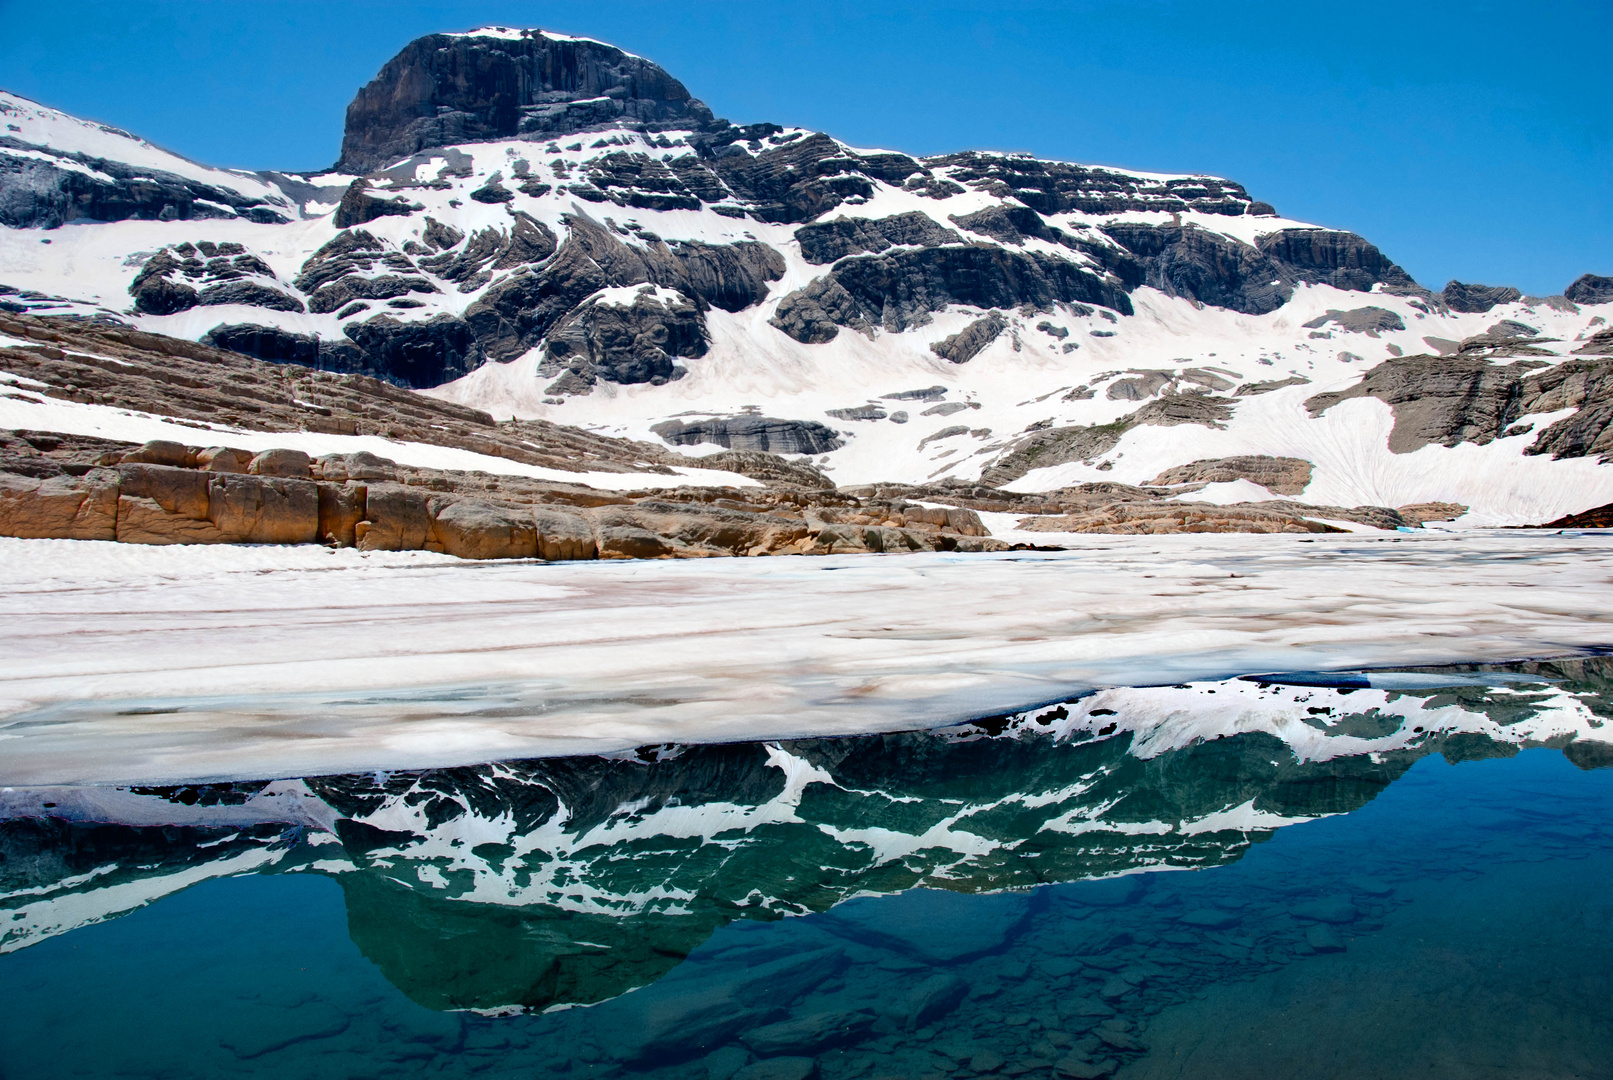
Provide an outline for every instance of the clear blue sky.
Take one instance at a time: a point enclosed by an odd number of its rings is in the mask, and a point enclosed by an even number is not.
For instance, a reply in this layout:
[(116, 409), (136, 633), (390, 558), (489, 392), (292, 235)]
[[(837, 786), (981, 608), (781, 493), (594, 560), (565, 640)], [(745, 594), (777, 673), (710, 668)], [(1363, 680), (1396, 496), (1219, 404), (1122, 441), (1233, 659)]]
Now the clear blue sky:
[(1150, 170), (1207, 172), (1236, 179), (1287, 215), (1361, 233), (1436, 290), (1451, 277), (1555, 293), (1584, 271), (1613, 274), (1613, 101), (1608, 74), (1613, 8), (1611, 0), (1557, 0), (1537, 4), (1378, 2), (989, 2), (762, 2), (410, 2), (406, 0), (141, 0), (0, 0), (0, 86), (79, 115), (114, 124), (200, 161), (249, 168), (311, 169), (336, 159), (344, 109), (356, 89), (413, 36), (492, 23), (541, 27), (600, 38), (658, 61), (719, 114), (737, 122), (767, 120), (822, 129), (850, 143), (922, 154), (979, 147), (1030, 151), (1040, 156)]

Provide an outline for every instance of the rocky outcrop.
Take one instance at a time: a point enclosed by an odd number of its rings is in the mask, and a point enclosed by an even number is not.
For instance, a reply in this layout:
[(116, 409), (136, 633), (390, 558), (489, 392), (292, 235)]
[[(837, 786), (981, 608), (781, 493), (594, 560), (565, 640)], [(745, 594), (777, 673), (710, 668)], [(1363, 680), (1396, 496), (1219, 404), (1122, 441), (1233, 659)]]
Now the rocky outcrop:
[(1105, 226), (1101, 231), (1121, 245), (1134, 261), (1134, 267), (1097, 248), (1093, 252), (1133, 287), (1147, 285), (1168, 294), (1252, 314), (1264, 314), (1277, 309), (1291, 297), (1295, 275), (1262, 251), (1220, 234), (1189, 226), (1125, 223)]
[(674, 420), (655, 425), (652, 430), (671, 445), (696, 445), (707, 442), (733, 450), (770, 452), (776, 454), (823, 454), (844, 446), (844, 441), (831, 428), (813, 421), (786, 420), (760, 416), (742, 415), (686, 422)]
[(1499, 304), (1511, 303), (1521, 298), (1521, 292), (1513, 287), (1467, 284), (1452, 279), (1445, 287), (1441, 295), (1446, 305), (1452, 310), (1465, 313), (1486, 313)]
[(1261, 252), (1287, 267), (1298, 281), (1313, 284), (1326, 284), (1347, 291), (1370, 292), (1375, 284), (1421, 291), (1409, 274), (1382, 254), (1375, 246), (1356, 234), (1326, 229), (1295, 228), (1264, 234), (1256, 242)]
[(691, 97), (683, 85), (655, 64), (602, 43), (580, 38), (550, 37), (537, 30), (499, 31), (462, 35), (436, 34), (416, 39), (389, 61), (348, 107), (341, 157), (334, 170), (363, 174), (429, 147), (500, 138), (545, 138), (608, 127), (626, 126), (651, 131), (672, 127), (700, 129), (714, 123), (710, 110)]
[(1571, 529), (1604, 529), (1613, 528), (1613, 504), (1606, 504), (1573, 514), (1567, 515), (1534, 527), (1539, 528)]
[(551, 261), (538, 270), (520, 270), (493, 286), (466, 311), (465, 319), (490, 358), (510, 360), (540, 342), (559, 321), (601, 289), (649, 284), (673, 289), (701, 303), (736, 312), (761, 301), (767, 295), (768, 283), (783, 276), (783, 258), (769, 246), (751, 240), (725, 246), (696, 243), (628, 245), (589, 217), (578, 214), (565, 219), (571, 232)]
[(67, 153), (49, 146), (28, 144), (0, 130), (0, 227), (51, 230), (72, 222), (161, 221), (211, 219), (282, 223), (296, 217), (296, 211), (282, 199), (244, 193), (222, 184), (213, 185), (147, 166), (138, 167), (81, 153)]
[(898, 246), (932, 247), (948, 243), (961, 243), (962, 239), (957, 233), (944, 228), (927, 215), (916, 211), (879, 219), (842, 217), (830, 222), (805, 225), (797, 229), (794, 235), (807, 262), (817, 264), (829, 264), (850, 255), (868, 253), (877, 254)]
[(913, 158), (893, 153), (859, 153), (850, 151), (825, 134), (785, 134), (775, 125), (761, 124), (743, 128), (728, 128), (701, 141), (701, 147), (720, 183), (746, 204), (746, 212), (762, 221), (785, 223), (810, 222), (849, 200), (865, 200), (875, 194), (871, 179), (898, 185), (923, 169)]
[(299, 313), (305, 310), (303, 302), (284, 290), (270, 267), (238, 243), (203, 243), (196, 245), (186, 242), (160, 251), (147, 260), (128, 288), (138, 311), (149, 315), (169, 315), (196, 307), (238, 304)]
[(1017, 524), (1025, 531), (1121, 534), (1225, 533), (1339, 533), (1347, 530), (1285, 510), (1272, 508), (1271, 504), (1237, 504), (1225, 506), (1192, 503), (1149, 502), (1145, 503), (1115, 503), (1084, 513), (1060, 516), (1026, 518)]
[(978, 152), (965, 152), (926, 159), (924, 165), (972, 189), (1003, 197), (1012, 197), (1042, 215), (1073, 211), (1088, 214), (1110, 214), (1132, 211), (1197, 212), (1236, 216), (1271, 208), (1251, 201), (1243, 186), (1216, 177), (1145, 177), (1064, 162), (1038, 160), (1025, 155)]
[(1093, 303), (1130, 315), (1131, 301), (1118, 286), (1066, 260), (1034, 252), (1011, 251), (993, 245), (977, 244), (903, 251), (881, 256), (859, 256), (840, 261), (828, 274), (781, 300), (771, 324), (798, 341), (811, 344), (832, 340), (843, 326), (870, 334), (878, 327), (894, 333), (929, 322), (932, 313), (956, 305), (982, 308), (1052, 310), (1055, 304)]
[(345, 230), (321, 247), (304, 263), (294, 284), (309, 297), (308, 309), (316, 313), (334, 312), (357, 300), (387, 300), (406, 296), (411, 293), (432, 294), (440, 290), (423, 276), (409, 257), (364, 230)]
[(485, 357), (467, 322), (453, 315), (440, 314), (424, 321), (404, 322), (387, 315), (380, 315), (362, 322), (349, 322), (343, 333), (366, 355), (367, 367), (407, 386), (420, 387), (436, 386), (465, 374), (481, 365)]
[(1381, 332), (1406, 330), (1404, 320), (1397, 314), (1381, 307), (1369, 306), (1346, 311), (1330, 309), (1324, 314), (1303, 324), (1305, 328), (1318, 329), (1331, 324), (1344, 331), (1364, 333), (1371, 337), (1378, 337)]
[(0, 369), (39, 382), (41, 395), (167, 416), (194, 424), (226, 423), (239, 429), (261, 431), (305, 430), (348, 435), (376, 435), (398, 440), (455, 447), (523, 463), (567, 471), (662, 472), (679, 457), (658, 444), (615, 439), (543, 421), (495, 422), (484, 412), (407, 391), (376, 378), (330, 370), (332, 345), (360, 368), (369, 362), (355, 344), (331, 343), (261, 327), (231, 326), (216, 328), (211, 337), (242, 352), (263, 351), (270, 364), (216, 347), (125, 328), (0, 313), (0, 333), (27, 343), (0, 347)]
[(1431, 443), (1451, 447), (1465, 441), (1484, 444), (1500, 436), (1517, 417), (1518, 384), (1529, 367), (1528, 363), (1498, 368), (1487, 359), (1420, 355), (1389, 360), (1368, 371), (1360, 382), (1346, 390), (1316, 395), (1305, 402), (1312, 416), (1319, 416), (1339, 402), (1367, 396), (1378, 397), (1393, 408), (1395, 421), (1388, 443), (1392, 453), (1409, 453)]
[(367, 194), (371, 183), (362, 177), (354, 180), (342, 197), (333, 216), (333, 224), (339, 229), (347, 229), (386, 216), (404, 216), (425, 209), (421, 205), (411, 203), (400, 197), (386, 199)]
[(1599, 304), (1613, 302), (1613, 277), (1609, 277), (1585, 274), (1567, 287), (1563, 294), (1566, 299), (1577, 304)]
[(612, 383), (662, 385), (683, 375), (685, 369), (675, 364), (673, 358), (694, 358), (705, 355), (708, 345), (704, 317), (696, 305), (681, 293), (647, 285), (636, 290), (630, 300), (609, 293), (595, 296), (568, 315), (547, 337), (541, 374), (562, 376), (548, 388), (550, 393), (587, 393), (599, 378)]
[(198, 448), (163, 442), (103, 449), (104, 441), (22, 435), (0, 437), (0, 536), (89, 539), (145, 544), (325, 544), (369, 551), (427, 550), (469, 559), (543, 558), (547, 560), (709, 557), (866, 552), (999, 550), (973, 511), (842, 496), (824, 483), (794, 484), (757, 492), (699, 489), (611, 494), (574, 486), (479, 478), (480, 474), (416, 470), (364, 453), (310, 458), (299, 450), (273, 449), (254, 454), (225, 447)]
[(998, 312), (993, 312), (972, 322), (962, 330), (930, 346), (932, 352), (956, 364), (967, 363), (998, 338), (1007, 325), (1006, 321)]
[(520, 211), (511, 213), (510, 229), (502, 230), (490, 226), (473, 233), (468, 240), (458, 232), (430, 218), (422, 237), (426, 244), (439, 253), (418, 258), (417, 265), (441, 278), (456, 283), (460, 292), (471, 292), (487, 284), (496, 272), (541, 263), (555, 253), (558, 242), (553, 232), (543, 223)]
[(1164, 470), (1148, 484), (1162, 486), (1226, 482), (1245, 479), (1265, 487), (1277, 495), (1299, 495), (1310, 482), (1313, 469), (1312, 463), (1303, 459), (1262, 455), (1201, 460)]
[(1138, 425), (1169, 426), (1186, 423), (1220, 427), (1231, 417), (1233, 403), (1227, 399), (1196, 393), (1163, 395), (1115, 422), (1103, 425), (1056, 427), (1035, 431), (1015, 441), (981, 473), (981, 483), (989, 487), (999, 487), (1023, 476), (1032, 470), (1076, 461), (1091, 462), (1113, 450), (1125, 432)]

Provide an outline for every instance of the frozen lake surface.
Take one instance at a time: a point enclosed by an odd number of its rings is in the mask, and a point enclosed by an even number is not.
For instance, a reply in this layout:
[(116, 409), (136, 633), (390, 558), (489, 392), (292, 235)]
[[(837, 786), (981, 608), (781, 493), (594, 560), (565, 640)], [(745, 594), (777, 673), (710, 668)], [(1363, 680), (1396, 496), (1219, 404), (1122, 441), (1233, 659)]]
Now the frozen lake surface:
[(428, 553), (370, 554), (309, 548), (145, 547), (87, 542), (0, 540), (0, 784), (172, 782), (448, 766), (502, 759), (614, 751), (655, 744), (753, 740), (920, 729), (1067, 699), (1097, 688), (1181, 683), (1241, 674), (1557, 656), (1613, 644), (1613, 535), (1498, 531), (1391, 535), (1087, 537), (1067, 552), (597, 563), (470, 563)]

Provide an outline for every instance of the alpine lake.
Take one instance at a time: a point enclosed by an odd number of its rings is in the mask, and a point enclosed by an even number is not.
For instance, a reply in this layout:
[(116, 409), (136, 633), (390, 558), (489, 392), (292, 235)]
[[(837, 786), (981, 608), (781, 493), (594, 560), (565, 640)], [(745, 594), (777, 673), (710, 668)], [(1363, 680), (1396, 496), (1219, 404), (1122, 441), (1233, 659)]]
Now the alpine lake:
[[(1613, 744), (1581, 737), (1539, 740), (1507, 734), (1547, 707), (1580, 709), (1591, 730), (1613, 717), (1613, 659), (1591, 658), (1426, 670), (1358, 709), (1370, 677), (1247, 677), (1202, 692), (1257, 689), (1290, 721), (1146, 748), (1122, 709), (1096, 729), (1060, 730), (1065, 704), (925, 732), (753, 744), (647, 747), (628, 755), (505, 762), (463, 768), (155, 788), (6, 790), (0, 805), (0, 1077), (609, 1077), (681, 1080), (920, 1078), (1613, 1077)], [(1489, 720), (1484, 733), (1424, 726), (1445, 709)]]

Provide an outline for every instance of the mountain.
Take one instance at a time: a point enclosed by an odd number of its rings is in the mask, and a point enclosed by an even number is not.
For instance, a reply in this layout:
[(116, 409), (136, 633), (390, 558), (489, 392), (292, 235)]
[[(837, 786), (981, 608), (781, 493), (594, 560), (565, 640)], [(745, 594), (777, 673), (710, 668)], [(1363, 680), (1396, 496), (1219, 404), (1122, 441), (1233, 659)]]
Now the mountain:
[(721, 120), (655, 63), (587, 38), (494, 27), (412, 41), (350, 103), (339, 162), (322, 174), (250, 173), (201, 167), (125, 133), (4, 94), (0, 109), (0, 304), (12, 312), (114, 321), (271, 361), (374, 376), (502, 419), (547, 420), (701, 455), (727, 449), (804, 455), (842, 486), (883, 482), (1038, 493), (1094, 483), (1181, 486), (1196, 503), (1298, 501), (1313, 507), (1447, 505), (1471, 524), (1543, 522), (1612, 502), (1613, 278), (1586, 275), (1552, 298), (1457, 281), (1433, 293), (1360, 235), (1284, 217), (1231, 180), (1084, 166), (1014, 154), (964, 151), (927, 158), (851, 147), (819, 131)]

